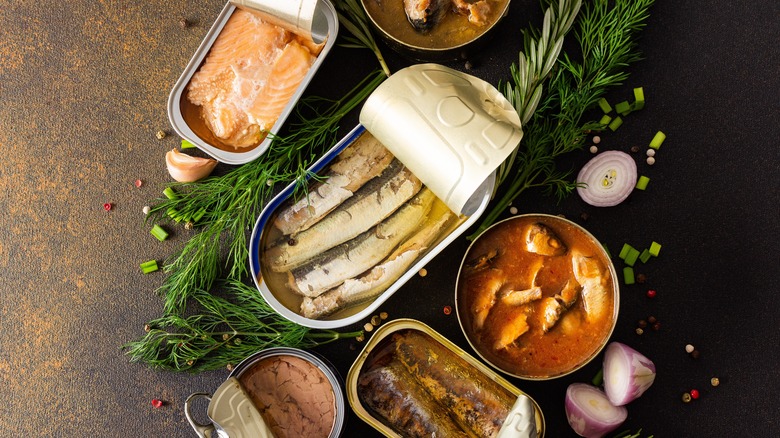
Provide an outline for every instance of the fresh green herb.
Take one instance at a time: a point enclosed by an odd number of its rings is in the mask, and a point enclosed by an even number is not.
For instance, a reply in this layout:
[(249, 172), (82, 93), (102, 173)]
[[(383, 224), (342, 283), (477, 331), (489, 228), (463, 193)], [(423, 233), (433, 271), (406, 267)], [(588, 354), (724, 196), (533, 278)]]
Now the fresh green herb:
[[(630, 432), (632, 431), (625, 431), (621, 432), (613, 437), (611, 438), (638, 438), (642, 437), (642, 429), (640, 429), (635, 433)], [(653, 438), (653, 435), (650, 435), (645, 438)]]
[(158, 266), (156, 260), (150, 260), (140, 264), (140, 270), (141, 268), (143, 274), (147, 274), (158, 270)]
[[(581, 7), (581, 0), (562, 0), (558, 2), (551, 0), (545, 2), (548, 6), (545, 12), (541, 34), (533, 27), (523, 32), (524, 48), (519, 54), (518, 62), (511, 65), (510, 70), (512, 81), (504, 85), (503, 90), (504, 95), (514, 106), (524, 126), (535, 112), (543, 94), (543, 84), (550, 73), (557, 60), (563, 45), (564, 38), (570, 29)], [(497, 172), (497, 186), (503, 183), (510, 173), (513, 167), (520, 148), (519, 144), (505, 162), (500, 165)]]
[[(577, 18), (576, 37), (580, 45), (582, 62), (577, 62), (565, 53), (557, 64), (559, 68), (552, 70), (547, 93), (529, 123), (524, 127), (525, 135), (516, 156), (511, 156), (506, 163), (514, 171), (510, 180), (507, 169), (503, 173), (504, 179), (498, 180), (504, 189), (504, 194), (483, 218), (479, 226), (469, 239), (473, 240), (495, 221), (520, 194), (527, 189), (537, 187), (563, 198), (575, 190), (577, 184), (569, 180), (570, 172), (557, 171), (556, 158), (569, 152), (582, 149), (586, 138), (586, 132), (602, 128), (601, 124), (583, 120), (587, 111), (596, 106), (608, 89), (621, 84), (628, 77), (627, 66), (641, 59), (637, 46), (638, 35), (649, 15), (649, 9), (655, 0), (618, 1), (597, 0), (587, 3)], [(506, 87), (505, 94), (521, 114), (526, 114), (518, 109), (517, 96), (512, 87)], [(517, 83), (525, 79), (513, 72), (513, 80)]]
[(639, 177), (636, 185), (636, 189), (641, 190), (646, 190), (648, 184), (650, 180), (649, 178), (643, 175)]
[(340, 333), (330, 330), (312, 330), (287, 320), (280, 316), (264, 301), (256, 288), (234, 281), (225, 285), (225, 290), (234, 298), (234, 302), (215, 296), (205, 291), (197, 291), (192, 294), (194, 301), (203, 308), (200, 314), (187, 317), (168, 315), (147, 323), (148, 330), (142, 339), (125, 344), (123, 348), (132, 362), (143, 362), (155, 368), (173, 371), (201, 372), (235, 365), (250, 355), (265, 348), (282, 345), (300, 348), (308, 348), (345, 338), (354, 338), (363, 332)]
[(166, 240), (169, 235), (160, 225), (155, 224), (150, 231), (151, 234), (160, 241), (162, 241)]
[(665, 133), (661, 132), (663, 131), (658, 131), (654, 136), (650, 143), (649, 147), (657, 150), (660, 148), (666, 137)]
[(368, 18), (364, 9), (360, 4), (358, 0), (335, 0), (333, 3), (336, 8), (340, 23), (350, 32), (351, 36), (345, 36), (346, 44), (341, 45), (345, 47), (358, 48), (367, 48), (373, 52), (386, 76), (389, 77), (391, 73), (377, 44), (371, 31)]

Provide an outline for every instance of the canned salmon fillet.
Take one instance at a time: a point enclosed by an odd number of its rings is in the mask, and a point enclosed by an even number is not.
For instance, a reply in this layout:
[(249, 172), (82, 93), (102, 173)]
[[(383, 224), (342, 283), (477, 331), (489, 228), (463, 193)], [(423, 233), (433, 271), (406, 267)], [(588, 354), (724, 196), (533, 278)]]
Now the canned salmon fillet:
[(263, 20), (259, 15), (248, 10), (236, 9), (215, 41), (204, 62), (193, 76), (187, 88), (187, 99), (199, 108), (201, 117), (213, 134), (226, 145), (239, 149), (255, 145), (262, 141), (273, 126), (307, 74), (324, 44), (319, 44)]

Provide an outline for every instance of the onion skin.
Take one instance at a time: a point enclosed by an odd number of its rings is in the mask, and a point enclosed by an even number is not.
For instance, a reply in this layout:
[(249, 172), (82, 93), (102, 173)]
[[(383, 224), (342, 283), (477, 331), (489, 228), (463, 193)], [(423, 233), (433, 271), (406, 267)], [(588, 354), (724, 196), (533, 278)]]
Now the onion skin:
[(175, 148), (166, 153), (166, 165), (169, 173), (173, 179), (179, 182), (193, 182), (201, 179), (211, 174), (217, 164), (217, 160), (206, 158), (195, 157), (180, 152)]
[(603, 364), (604, 387), (607, 397), (614, 406), (622, 406), (640, 397), (654, 382), (656, 375), (656, 368), (653, 362), (643, 355), (627, 345), (617, 342), (612, 342), (606, 347)]
[(573, 383), (567, 388), (565, 402), (565, 410), (569, 424), (578, 435), (587, 438), (600, 438), (619, 427), (627, 419), (627, 411), (625, 407), (612, 405), (604, 392), (594, 386), (583, 383)]

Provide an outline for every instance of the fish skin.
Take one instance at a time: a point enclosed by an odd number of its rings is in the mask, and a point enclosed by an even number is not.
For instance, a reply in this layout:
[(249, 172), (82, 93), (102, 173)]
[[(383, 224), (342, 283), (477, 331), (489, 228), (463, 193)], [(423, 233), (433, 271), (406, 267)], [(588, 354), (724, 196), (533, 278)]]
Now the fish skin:
[(475, 298), (471, 307), (472, 315), (472, 323), (476, 331), (481, 330), (490, 312), (497, 300), (497, 295), (499, 291), (505, 284), (505, 277), (502, 270), (495, 268), (490, 268), (489, 270), (483, 271), (479, 274), (481, 278), (470, 281), (470, 285), (475, 288), (471, 292), (476, 294)]
[(609, 292), (606, 286), (608, 278), (605, 274), (607, 272), (602, 266), (597, 257), (589, 257), (577, 252), (572, 252), (572, 267), (575, 278), (582, 287), (580, 291), (588, 321), (595, 321), (601, 319), (608, 310), (609, 306), (607, 297)]
[(502, 303), (513, 306), (520, 306), (541, 298), (542, 296), (542, 291), (541, 287), (535, 286), (528, 289), (518, 290), (508, 290), (502, 293), (502, 295), (500, 299)]
[(536, 223), (528, 226), (524, 234), (527, 251), (533, 253), (546, 256), (557, 256), (565, 254), (567, 250), (566, 246), (554, 232), (548, 227), (540, 223)]
[(292, 291), (304, 296), (315, 297), (376, 265), (410, 234), (414, 232), (430, 211), (435, 196), (429, 189), (425, 188), (398, 210), (379, 224), (355, 238), (337, 246), (310, 260), (305, 264), (288, 272), (288, 284)]
[(525, 312), (525, 309), (520, 309), (513, 313), (501, 327), (498, 336), (492, 347), (496, 350), (502, 350), (513, 344), (516, 340), (530, 329), (530, 327), (527, 321), (528, 316)]
[(442, 18), (451, 7), (452, 0), (404, 0), (404, 9), (408, 20), (414, 29), (424, 33), (430, 31)]
[(485, 0), (474, 1), (460, 0), (452, 0), (453, 7), (456, 12), (467, 17), (470, 23), (480, 26), (488, 25), (488, 15), (491, 10), (490, 4)]
[(394, 157), (382, 144), (367, 131), (362, 134), (340, 153), (336, 159), (329, 167), (324, 180), (315, 182), (307, 195), (303, 198), (282, 208), (274, 220), (274, 226), (285, 235), (290, 235), (307, 229), (316, 223), (353, 194), (368, 181), (377, 176), (391, 163)]
[(367, 183), (339, 206), (321, 220), (309, 228), (295, 235), (291, 239), (285, 238), (265, 251), (265, 258), (270, 269), (276, 272), (285, 272), (304, 264), (309, 259), (359, 235), (389, 216), (421, 189), (422, 182), (398, 161), (394, 160), (380, 175)]
[(541, 326), (544, 333), (548, 332), (556, 325), (563, 314), (576, 302), (578, 295), (578, 290), (580, 286), (575, 279), (569, 279), (560, 292), (553, 297), (546, 298), (542, 303), (541, 308), (542, 321)]
[(441, 234), (455, 216), (451, 211), (447, 210), (444, 214), (431, 225), (425, 227), (414, 235), (397, 249), (384, 261), (358, 277), (349, 279), (337, 287), (326, 292), (316, 297), (304, 297), (301, 304), (300, 313), (307, 318), (317, 319), (325, 317), (344, 309), (373, 299), (384, 291), (394, 282), (404, 274), (408, 268)]

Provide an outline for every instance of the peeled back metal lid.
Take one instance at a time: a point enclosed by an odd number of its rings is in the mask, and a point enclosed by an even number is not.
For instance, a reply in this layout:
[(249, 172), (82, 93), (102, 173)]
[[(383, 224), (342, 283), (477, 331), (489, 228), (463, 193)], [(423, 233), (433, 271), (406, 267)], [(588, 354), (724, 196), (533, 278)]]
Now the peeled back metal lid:
[(212, 397), (208, 407), (208, 414), (216, 428), (217, 435), (221, 438), (274, 438), (273, 433), (264, 421), (261, 415), (236, 378), (230, 377), (219, 387)]
[(480, 188), (501, 163), (505, 161), (519, 143), (523, 135), (519, 116), (509, 101), (489, 83), (470, 75), (436, 64), (417, 64), (394, 73), (369, 96), (360, 114), (360, 122), (455, 213), (469, 216), (475, 212), (479, 204)]
[(317, 44), (321, 43), (326, 39), (328, 32), (328, 24), (323, 14), (315, 13), (320, 5), (319, 0), (229, 0), (232, 4), (261, 13), (264, 19), (273, 24), (287, 29), (304, 37), (310, 37)]

